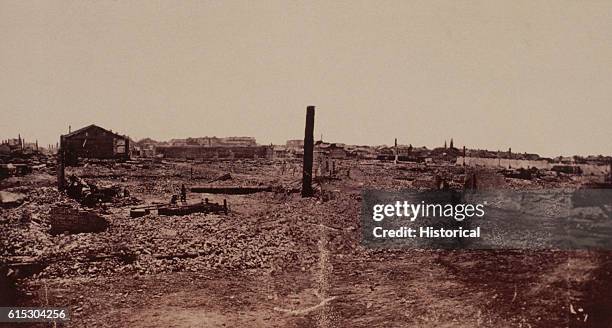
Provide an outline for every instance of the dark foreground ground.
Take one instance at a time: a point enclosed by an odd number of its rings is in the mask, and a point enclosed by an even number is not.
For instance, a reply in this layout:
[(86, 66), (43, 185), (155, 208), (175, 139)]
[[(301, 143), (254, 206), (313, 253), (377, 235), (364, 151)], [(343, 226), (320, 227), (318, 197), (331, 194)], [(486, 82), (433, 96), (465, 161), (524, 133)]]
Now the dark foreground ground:
[[(299, 186), (298, 163), (241, 162), (235, 163), (207, 163), (124, 164), (111, 167), (95, 165), (75, 168), (70, 171), (95, 182), (128, 186), (134, 199), (130, 203), (149, 203), (168, 200), (183, 183), (189, 186), (203, 184), (228, 172), (232, 179), (212, 183), (220, 185), (272, 185), (275, 191), (246, 195), (217, 195), (189, 194), (189, 202), (199, 202), (203, 196), (217, 202), (226, 197), (231, 210), (229, 215), (203, 214), (164, 217), (153, 214), (134, 219), (129, 217), (129, 204), (110, 204), (100, 212), (111, 222), (107, 231), (96, 233), (51, 235), (47, 233), (50, 208), (58, 203), (75, 204), (53, 189), (53, 176), (42, 173), (1, 181), (2, 189), (27, 194), (28, 200), (19, 207), (2, 210), (1, 221), (2, 262), (33, 258), (45, 265), (40, 272), (18, 279), (16, 291), (2, 294), (3, 301), (22, 306), (67, 306), (73, 318), (69, 323), (54, 325), (69, 327), (610, 327), (612, 320), (612, 253), (591, 251), (511, 251), (371, 250), (360, 245), (360, 222), (361, 190), (365, 187), (392, 189), (426, 187), (435, 172), (446, 175), (454, 186), (464, 179), (461, 171), (451, 167), (411, 170), (410, 165), (395, 167), (389, 164), (345, 162), (340, 165), (338, 178), (317, 185), (318, 197), (303, 200), (295, 190)], [(556, 182), (518, 180), (499, 177), (492, 179), (499, 189), (571, 187), (579, 183), (570, 179)], [(53, 327), (53, 324), (20, 324), (13, 327)]]

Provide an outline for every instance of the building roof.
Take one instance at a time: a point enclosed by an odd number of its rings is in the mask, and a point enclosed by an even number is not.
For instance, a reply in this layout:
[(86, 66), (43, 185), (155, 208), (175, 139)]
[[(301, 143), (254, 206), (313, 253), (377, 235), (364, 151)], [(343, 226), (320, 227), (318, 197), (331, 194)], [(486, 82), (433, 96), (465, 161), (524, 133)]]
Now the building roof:
[(87, 130), (94, 128), (100, 129), (105, 131), (109, 133), (118, 137), (126, 138), (125, 136), (121, 135), (120, 135), (109, 130), (103, 128), (94, 124), (90, 124), (90, 125), (84, 127), (71, 132), (63, 136), (68, 138), (79, 134)]

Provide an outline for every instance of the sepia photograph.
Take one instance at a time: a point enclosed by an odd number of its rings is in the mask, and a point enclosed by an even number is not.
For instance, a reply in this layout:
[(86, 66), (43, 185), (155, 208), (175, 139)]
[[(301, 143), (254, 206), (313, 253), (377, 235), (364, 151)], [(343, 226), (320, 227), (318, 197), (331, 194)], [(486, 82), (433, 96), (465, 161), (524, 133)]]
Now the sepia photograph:
[(0, 328), (84, 327), (318, 327), (427, 327), (612, 328), (612, 2), (595, 0), (471, 0), (307, 1), (119, 0), (97, 1), (53, 0), (0, 0)]

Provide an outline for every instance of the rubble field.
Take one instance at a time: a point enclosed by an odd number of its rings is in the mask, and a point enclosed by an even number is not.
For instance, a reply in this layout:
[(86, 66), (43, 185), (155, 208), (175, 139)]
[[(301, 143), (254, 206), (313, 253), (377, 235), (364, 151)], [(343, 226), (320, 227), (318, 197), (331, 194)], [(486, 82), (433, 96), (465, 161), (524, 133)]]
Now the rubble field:
[[(612, 252), (597, 251), (479, 251), (368, 249), (360, 244), (361, 191), (366, 188), (390, 190), (433, 188), (441, 176), (451, 189), (465, 186), (466, 168), (452, 165), (395, 164), (372, 160), (339, 160), (334, 177), (315, 177), (316, 198), (301, 198), (301, 161), (261, 160), (211, 162), (177, 161), (130, 161), (126, 163), (93, 163), (66, 169), (66, 175), (74, 175), (93, 185), (117, 188), (123, 194), (89, 208), (63, 193), (57, 192), (54, 171), (36, 171), (28, 175), (0, 180), (0, 191), (22, 196), (18, 203), (0, 209), (0, 305), (68, 307), (72, 320), (53, 327), (465, 327), (608, 327), (612, 319)], [(523, 178), (485, 169), (477, 174), (481, 186), (505, 189), (577, 188), (586, 181), (567, 174), (545, 174)], [(158, 215), (155, 211), (131, 218), (131, 208), (168, 204), (173, 196), (179, 194), (182, 186), (204, 190), (237, 190), (235, 194), (187, 192), (186, 204), (227, 201), (228, 213), (193, 213), (186, 215)], [(89, 215), (96, 226), (89, 232), (52, 230), (52, 223), (62, 215)], [(50, 327), (50, 323), (17, 324), (13, 327)]]

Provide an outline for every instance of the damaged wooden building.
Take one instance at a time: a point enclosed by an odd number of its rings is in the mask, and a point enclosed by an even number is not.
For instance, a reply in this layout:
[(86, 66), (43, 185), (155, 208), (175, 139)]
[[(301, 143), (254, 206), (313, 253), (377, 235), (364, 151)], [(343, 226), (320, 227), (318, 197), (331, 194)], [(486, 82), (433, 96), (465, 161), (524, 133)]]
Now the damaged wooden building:
[(127, 160), (130, 156), (130, 142), (129, 137), (115, 133), (110, 130), (105, 129), (93, 124), (63, 135), (60, 138), (60, 146), (64, 154), (64, 160), (66, 165), (76, 165), (80, 159), (88, 158), (89, 159), (104, 159)]

